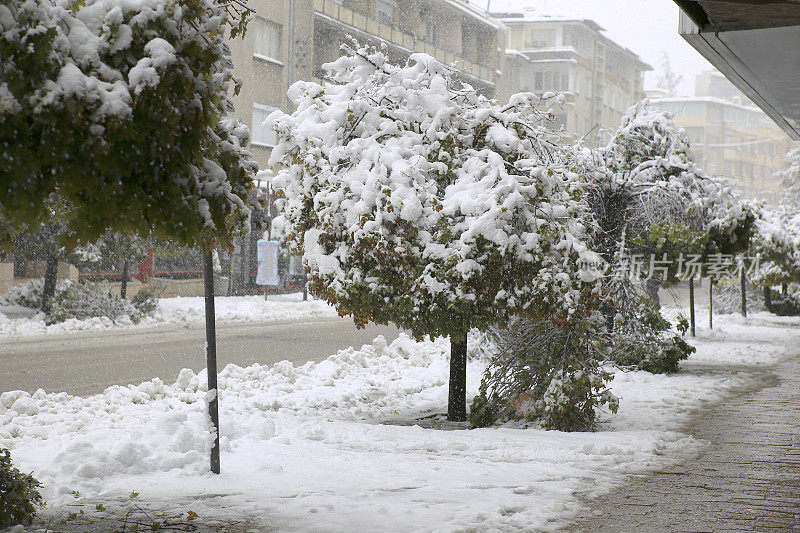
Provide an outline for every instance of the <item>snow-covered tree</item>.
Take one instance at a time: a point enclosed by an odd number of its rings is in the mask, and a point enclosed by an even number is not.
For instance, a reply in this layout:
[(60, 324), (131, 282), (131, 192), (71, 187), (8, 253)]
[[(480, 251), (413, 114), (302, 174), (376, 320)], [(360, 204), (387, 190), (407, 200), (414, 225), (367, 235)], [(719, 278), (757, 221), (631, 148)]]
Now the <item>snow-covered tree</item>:
[(108, 232), (95, 242), (76, 250), (75, 254), (80, 258), (82, 263), (87, 265), (96, 264), (103, 261), (121, 269), (121, 280), (120, 295), (122, 299), (126, 299), (127, 291), (128, 273), (131, 266), (143, 261), (146, 257), (148, 249), (154, 248), (155, 243), (148, 239), (144, 239), (136, 235), (125, 235)]
[(662, 52), (662, 56), (660, 66), (660, 70), (657, 81), (657, 86), (666, 92), (667, 96), (672, 97), (677, 96), (678, 88), (683, 79), (683, 75), (679, 75), (672, 69), (669, 56), (666, 52)]
[(269, 163), (282, 167), (274, 180), (285, 198), (283, 205), (290, 242), (303, 253), (311, 292), (333, 304), (342, 315), (351, 315), (360, 327), (368, 322), (393, 323), (412, 332), (415, 337), (449, 335), (451, 342), (451, 372), (448, 417), (453, 420), (465, 419), (466, 334), (472, 327), (484, 330), (493, 325), (505, 326), (513, 316), (571, 315), (582, 291), (576, 263), (584, 251), (586, 207), (579, 178), (560, 164), (542, 121), (548, 106), (560, 101), (555, 95), (517, 94), (504, 106), (488, 100), (471, 87), (455, 81), (450, 69), (426, 54), (413, 53), (404, 66), (392, 65), (382, 50), (345, 46), (347, 55), (326, 66), (331, 84), (296, 82), (288, 92), (297, 109), (291, 116), (277, 111), (268, 119), (280, 138)]
[[(679, 271), (681, 254), (705, 257), (712, 253), (733, 253), (747, 249), (754, 216), (748, 208), (737, 202), (724, 183), (707, 175), (691, 160), (688, 137), (671, 119), (670, 115), (653, 107), (646, 100), (629, 109), (617, 132), (606, 147), (596, 151), (580, 148), (573, 155), (574, 165), (590, 182), (588, 199), (600, 230), (592, 248), (612, 265), (602, 283), (604, 297), (601, 307), (606, 315), (615, 357), (625, 355), (625, 364), (634, 364), (636, 358), (651, 369), (675, 370), (678, 364), (671, 357), (685, 358), (690, 348), (678, 338), (667, 335), (669, 325), (658, 315), (658, 285), (675, 283)], [(628, 277), (635, 271), (618, 268), (634, 257), (639, 258), (646, 281), (643, 288)]]
[(794, 143), (793, 148), (786, 154), (786, 169), (778, 173), (778, 177), (782, 179), (782, 189), (783, 197), (780, 201), (786, 209), (794, 213), (800, 212), (800, 143)]
[[(653, 254), (677, 260), (679, 254), (737, 253), (747, 250), (755, 218), (750, 208), (734, 198), (729, 187), (722, 181), (708, 175), (692, 161), (687, 133), (673, 122), (670, 114), (657, 109), (644, 100), (629, 110), (616, 134), (605, 148), (587, 164), (592, 177), (589, 198), (601, 229), (602, 242), (595, 248), (609, 260), (624, 239), (625, 247), (648, 258)], [(675, 281), (677, 262), (662, 281)]]
[[(47, 216), (46, 198), (55, 192), (68, 203), (74, 216), (67, 216), (69, 246), (95, 241), (108, 230), (173, 239), (187, 245), (231, 244), (235, 234), (245, 230), (250, 211), (246, 202), (255, 166), (245, 148), (249, 133), (241, 123), (225, 118), (232, 110), (232, 65), (225, 40), (226, 24), (233, 38), (244, 31), (248, 13), (233, 17), (224, 4), (211, 0), (7, 0), (0, 5), (0, 212), (14, 226), (34, 226)], [(2, 236), (8, 245), (8, 232)]]

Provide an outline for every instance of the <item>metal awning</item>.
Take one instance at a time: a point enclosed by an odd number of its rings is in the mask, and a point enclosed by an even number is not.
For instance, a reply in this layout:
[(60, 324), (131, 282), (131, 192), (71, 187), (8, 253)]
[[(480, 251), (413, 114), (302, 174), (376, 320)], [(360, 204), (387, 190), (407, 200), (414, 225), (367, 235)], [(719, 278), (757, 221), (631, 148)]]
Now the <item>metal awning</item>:
[(785, 131), (793, 140), (800, 140), (800, 0), (675, 0), (683, 12), (680, 21), (679, 34)]

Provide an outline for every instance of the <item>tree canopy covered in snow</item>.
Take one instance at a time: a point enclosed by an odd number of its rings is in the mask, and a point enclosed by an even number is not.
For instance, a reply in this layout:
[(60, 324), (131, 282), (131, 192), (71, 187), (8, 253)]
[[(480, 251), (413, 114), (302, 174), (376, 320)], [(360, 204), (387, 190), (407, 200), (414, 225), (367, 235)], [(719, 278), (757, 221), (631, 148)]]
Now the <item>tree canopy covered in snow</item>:
[(751, 277), (752, 281), (758, 284), (768, 286), (800, 282), (800, 215), (791, 213), (784, 208), (774, 210), (762, 209), (756, 222), (756, 231), (751, 240), (751, 253), (760, 255), (759, 268)]
[(663, 282), (674, 281), (680, 253), (706, 255), (714, 253), (739, 253), (747, 250), (755, 216), (748, 204), (737, 201), (724, 181), (708, 175), (692, 161), (688, 137), (684, 130), (674, 123), (670, 114), (657, 109), (644, 100), (631, 108), (622, 120), (620, 127), (607, 146), (596, 152), (578, 151), (578, 160), (591, 183), (589, 197), (593, 212), (601, 229), (596, 251), (610, 261), (621, 248), (645, 256), (648, 261), (653, 253), (660, 258), (665, 254), (673, 261)]
[(290, 241), (303, 252), (312, 292), (334, 304), (341, 314), (352, 315), (358, 324), (392, 322), (420, 337), (427, 334), (463, 339), (470, 328), (506, 324), (513, 315), (572, 314), (582, 288), (577, 262), (586, 251), (587, 228), (584, 223), (587, 209), (579, 176), (566, 170), (542, 121), (549, 107), (561, 101), (555, 94), (517, 93), (507, 105), (499, 105), (453, 79), (450, 69), (426, 54), (413, 53), (403, 67), (390, 64), (383, 51), (356, 47), (327, 67), (332, 84), (296, 82), (289, 93), (297, 109), (292, 115), (276, 112), (269, 119), (280, 138), (269, 163), (282, 166), (275, 181), (285, 197), (283, 203)]
[(57, 192), (75, 214), (67, 219), (69, 244), (92, 242), (108, 230), (169, 238), (186, 245), (231, 244), (232, 237), (246, 229), (250, 213), (247, 198), (256, 166), (245, 149), (249, 135), (245, 125), (225, 117), (232, 111), (232, 65), (225, 40), (226, 23), (233, 37), (243, 33), (248, 16), (232, 17), (223, 5), (211, 0), (12, 0), (0, 4), (0, 171), (0, 213), (15, 227), (37, 225), (47, 213), (46, 198)]

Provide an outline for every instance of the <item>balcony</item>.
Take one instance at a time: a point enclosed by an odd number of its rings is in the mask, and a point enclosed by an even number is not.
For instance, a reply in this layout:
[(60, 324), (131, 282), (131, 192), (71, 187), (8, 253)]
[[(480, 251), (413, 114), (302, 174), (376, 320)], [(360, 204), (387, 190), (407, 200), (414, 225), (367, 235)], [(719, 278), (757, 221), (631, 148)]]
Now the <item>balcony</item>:
[(329, 18), (412, 52), (423, 52), (432, 56), (445, 65), (456, 63), (459, 71), (481, 80), (486, 83), (493, 85), (493, 74), (495, 69), (475, 63), (452, 52), (446, 51), (398, 28), (349, 9), (332, 0), (314, 0), (314, 8), (316, 12)]

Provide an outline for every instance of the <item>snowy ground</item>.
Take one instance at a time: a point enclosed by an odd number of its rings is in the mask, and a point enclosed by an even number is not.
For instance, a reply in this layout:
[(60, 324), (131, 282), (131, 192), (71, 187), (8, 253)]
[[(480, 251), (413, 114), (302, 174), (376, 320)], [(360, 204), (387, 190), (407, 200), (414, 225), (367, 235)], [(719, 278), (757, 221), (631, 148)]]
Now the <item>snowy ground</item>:
[[(166, 325), (188, 326), (204, 324), (204, 302), (202, 297), (176, 297), (159, 299), (159, 306), (154, 315), (137, 324), (126, 322), (115, 322), (105, 317), (94, 318), (82, 320), (73, 319), (47, 326), (44, 321), (44, 315), (18, 306), (0, 306), (0, 337), (10, 338), (19, 337), (28, 337), (51, 334), (70, 334), (88, 331), (101, 331), (119, 328), (145, 328)], [(337, 316), (336, 311), (323, 301), (310, 298), (303, 302), (301, 293), (282, 295), (270, 295), (266, 302), (263, 296), (221, 297), (215, 298), (216, 315), (218, 322), (247, 322), (283, 320), (296, 320), (331, 316)]]
[[(446, 403), (447, 341), (415, 342), (403, 336), (388, 346), (378, 337), (373, 345), (342, 351), (321, 362), (295, 367), (286, 361), (272, 366), (226, 367), (220, 375), (223, 474), (214, 477), (208, 470), (209, 425), (205, 415), (205, 377), (184, 369), (172, 385), (156, 379), (136, 387), (112, 387), (100, 395), (84, 398), (40, 391), (33, 395), (16, 391), (0, 395), (0, 445), (10, 447), (16, 465), (40, 478), (51, 513), (85, 501), (120, 502), (134, 491), (142, 505), (236, 522), (247, 516), (262, 530), (268, 526), (280, 531), (493, 531), (548, 530), (564, 525), (588, 497), (604, 492), (623, 482), (624, 476), (658, 468), (704, 445), (680, 431), (695, 409), (757, 382), (760, 368), (779, 360), (798, 337), (793, 328), (799, 321), (760, 314), (746, 321), (736, 316), (716, 317), (714, 332), (701, 327), (694, 342), (699, 351), (684, 363), (685, 373), (667, 376), (639, 372), (617, 373), (612, 388), (621, 399), (619, 414), (605, 417), (597, 433), (568, 433), (511, 427), (446, 431), (401, 424), (441, 410)], [(470, 396), (477, 390), (482, 364), (470, 363)]]

